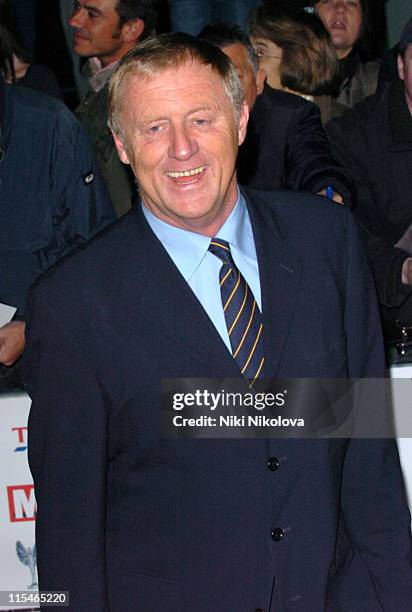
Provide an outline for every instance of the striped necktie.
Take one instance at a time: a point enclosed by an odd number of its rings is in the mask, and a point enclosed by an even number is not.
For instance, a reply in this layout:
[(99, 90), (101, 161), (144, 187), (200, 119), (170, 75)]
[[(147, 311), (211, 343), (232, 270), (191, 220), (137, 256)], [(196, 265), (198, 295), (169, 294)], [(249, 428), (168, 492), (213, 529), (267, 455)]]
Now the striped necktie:
[(262, 376), (264, 360), (263, 351), (263, 340), (261, 314), (250, 287), (234, 263), (231, 253), (229, 244), (224, 240), (217, 238), (212, 238), (209, 248), (210, 252), (222, 261), (222, 266), (219, 275), (221, 299), (232, 350), (232, 355), (245, 378), (250, 381), (251, 387), (257, 378)]

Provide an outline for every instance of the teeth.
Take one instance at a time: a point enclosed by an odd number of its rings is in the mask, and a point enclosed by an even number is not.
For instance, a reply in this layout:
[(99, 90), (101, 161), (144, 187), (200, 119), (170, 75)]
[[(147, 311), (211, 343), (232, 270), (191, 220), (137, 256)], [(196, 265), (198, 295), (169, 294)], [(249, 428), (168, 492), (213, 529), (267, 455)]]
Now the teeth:
[(166, 175), (172, 178), (176, 178), (187, 177), (193, 176), (202, 172), (206, 169), (206, 166), (200, 166), (192, 170), (169, 172), (166, 173)]

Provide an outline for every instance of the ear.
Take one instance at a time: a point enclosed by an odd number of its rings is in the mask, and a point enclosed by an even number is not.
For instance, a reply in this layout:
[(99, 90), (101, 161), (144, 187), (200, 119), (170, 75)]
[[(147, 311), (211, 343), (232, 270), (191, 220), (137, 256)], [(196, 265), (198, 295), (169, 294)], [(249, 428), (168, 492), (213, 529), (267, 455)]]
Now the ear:
[(124, 23), (121, 30), (122, 34), (123, 41), (129, 43), (138, 41), (144, 30), (145, 25), (143, 19), (135, 18), (137, 19), (130, 20)]
[(404, 62), (403, 58), (401, 54), (399, 54), (397, 58), (397, 62), (399, 78), (402, 80), (404, 80)]
[(242, 107), (241, 113), (239, 121), (238, 130), (239, 146), (244, 142), (246, 135), (249, 116), (249, 109), (246, 101), (244, 101)]
[(126, 150), (120, 137), (120, 136), (112, 131), (112, 133), (117, 151), (121, 161), (125, 164), (130, 164), (130, 163)]
[(256, 81), (257, 95), (261, 94), (263, 90), (266, 78), (266, 74), (264, 70), (260, 67), (257, 71), (256, 76)]

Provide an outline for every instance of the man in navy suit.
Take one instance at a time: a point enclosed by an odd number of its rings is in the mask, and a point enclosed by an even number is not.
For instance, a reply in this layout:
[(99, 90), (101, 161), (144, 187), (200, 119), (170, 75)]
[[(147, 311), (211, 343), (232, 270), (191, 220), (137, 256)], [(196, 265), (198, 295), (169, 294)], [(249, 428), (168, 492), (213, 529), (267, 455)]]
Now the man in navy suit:
[[(181, 378), (242, 378), (241, 371), (259, 355), (249, 380), (264, 374), (266, 378), (319, 377), (379, 377), (383, 375), (382, 341), (369, 271), (349, 212), (338, 206), (325, 206), (320, 197), (285, 192), (265, 193), (238, 189), (235, 172), (237, 148), (245, 136), (248, 112), (236, 72), (222, 51), (185, 34), (167, 34), (144, 42), (123, 61), (112, 80), (110, 92), (110, 123), (121, 160), (130, 163), (139, 183), (140, 202), (124, 218), (46, 274), (33, 289), (30, 297), (26, 373), (33, 402), (30, 418), (29, 457), (38, 500), (37, 533), (39, 583), (42, 590), (70, 590), (71, 608), (77, 612), (241, 612), (297, 610), (307, 612), (408, 611), (412, 604), (409, 525), (396, 446), (392, 439), (171, 439), (160, 435), (161, 380)], [(222, 307), (223, 292), (232, 279), (245, 290), (238, 320), (250, 305), (249, 322), (236, 349), (228, 319), (236, 288)], [(238, 358), (252, 328), (255, 336), (243, 368)], [(220, 260), (216, 248), (227, 252)]]

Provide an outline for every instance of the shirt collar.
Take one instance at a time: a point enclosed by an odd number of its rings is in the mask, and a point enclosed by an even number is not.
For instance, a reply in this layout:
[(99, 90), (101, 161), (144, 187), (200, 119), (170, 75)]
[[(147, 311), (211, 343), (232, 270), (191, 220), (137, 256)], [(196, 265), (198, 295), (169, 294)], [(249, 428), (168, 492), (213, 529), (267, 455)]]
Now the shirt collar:
[[(184, 278), (188, 283), (207, 253), (211, 239), (206, 236), (172, 226), (158, 218), (142, 204), (142, 209), (146, 219), (154, 232), (178, 267)], [(242, 195), (238, 189), (238, 197), (233, 210), (216, 236), (227, 241), (233, 250), (240, 252), (246, 257), (256, 260), (256, 253), (251, 225), (245, 201)]]
[(118, 64), (119, 60), (111, 63), (104, 67), (102, 67), (101, 61), (97, 57), (93, 57), (88, 59), (87, 66), (87, 72), (90, 85), (94, 92), (99, 92), (105, 85), (111, 76)]

